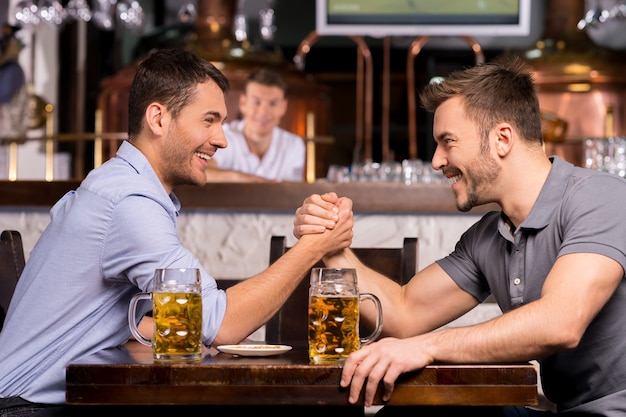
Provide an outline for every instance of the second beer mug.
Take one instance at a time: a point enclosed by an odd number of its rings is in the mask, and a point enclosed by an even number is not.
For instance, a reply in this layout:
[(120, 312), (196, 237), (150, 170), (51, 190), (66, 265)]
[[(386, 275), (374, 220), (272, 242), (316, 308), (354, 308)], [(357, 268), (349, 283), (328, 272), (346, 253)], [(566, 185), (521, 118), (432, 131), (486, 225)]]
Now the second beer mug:
[[(140, 293), (133, 296), (129, 305), (129, 324), (131, 332), (135, 339), (146, 346), (152, 346), (154, 358), (161, 361), (200, 361), (202, 352), (201, 340), (202, 328), (202, 293), (200, 271), (195, 267), (185, 269), (156, 269), (154, 280), (154, 289), (152, 293)], [(137, 326), (136, 311), (137, 303), (141, 300), (151, 300), (153, 305), (154, 335), (152, 339), (147, 338), (139, 332)]]
[[(333, 363), (345, 361), (349, 354), (359, 349), (361, 345), (374, 341), (382, 331), (382, 308), (379, 300), (375, 295), (368, 293), (359, 294), (357, 282), (356, 270), (349, 268), (313, 268), (311, 273), (310, 282), (308, 316), (308, 334), (309, 356), (312, 363)], [(375, 327), (369, 336), (362, 338), (359, 334), (359, 309), (360, 301), (368, 300), (374, 303), (377, 313)]]

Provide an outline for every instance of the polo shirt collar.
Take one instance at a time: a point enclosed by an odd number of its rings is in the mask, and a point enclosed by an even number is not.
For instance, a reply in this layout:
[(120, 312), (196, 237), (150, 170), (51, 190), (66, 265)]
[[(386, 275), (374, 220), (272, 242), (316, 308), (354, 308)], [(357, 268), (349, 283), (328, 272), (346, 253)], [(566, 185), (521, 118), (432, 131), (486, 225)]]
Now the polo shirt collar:
[(574, 170), (574, 165), (565, 161), (557, 156), (551, 156), (552, 167), (541, 191), (528, 216), (521, 224), (519, 228), (538, 229), (545, 228), (553, 217), (553, 212), (560, 206), (559, 202), (563, 199), (569, 180)]

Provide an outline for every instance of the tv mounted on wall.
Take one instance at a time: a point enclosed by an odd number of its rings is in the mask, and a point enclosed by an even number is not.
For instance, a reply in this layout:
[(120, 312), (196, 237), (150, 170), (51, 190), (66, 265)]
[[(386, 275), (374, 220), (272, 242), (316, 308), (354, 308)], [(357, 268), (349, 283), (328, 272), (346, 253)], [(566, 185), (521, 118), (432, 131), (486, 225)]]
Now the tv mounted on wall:
[(316, 31), (321, 35), (367, 36), (375, 37), (396, 36), (461, 36), (466, 35), (476, 37), (529, 37), (531, 33), (531, 19), (533, 15), (533, 7), (538, 8), (542, 2), (538, 0), (446, 0), (442, 1), (420, 0), (316, 0)]

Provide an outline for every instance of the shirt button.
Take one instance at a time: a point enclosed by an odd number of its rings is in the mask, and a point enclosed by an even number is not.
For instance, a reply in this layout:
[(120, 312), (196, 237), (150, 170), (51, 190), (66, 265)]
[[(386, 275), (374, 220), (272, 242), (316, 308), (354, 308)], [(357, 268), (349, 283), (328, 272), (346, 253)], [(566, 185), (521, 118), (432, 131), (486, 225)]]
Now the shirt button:
[(521, 283), (521, 279), (519, 278), (515, 278), (513, 282), (514, 282), (514, 285), (519, 285)]

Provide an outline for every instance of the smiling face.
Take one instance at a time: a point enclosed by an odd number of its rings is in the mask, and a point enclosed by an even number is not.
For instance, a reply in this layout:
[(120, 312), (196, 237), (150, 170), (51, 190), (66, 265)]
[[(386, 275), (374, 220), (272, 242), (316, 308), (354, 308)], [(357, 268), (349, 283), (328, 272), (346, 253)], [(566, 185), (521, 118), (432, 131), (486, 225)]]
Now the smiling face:
[(227, 113), (224, 94), (215, 82), (209, 81), (198, 85), (196, 94), (188, 106), (184, 107), (176, 119), (169, 119), (166, 135), (162, 138), (163, 142), (159, 155), (160, 166), (158, 171), (164, 186), (170, 190), (177, 185), (202, 185), (206, 183), (206, 171), (209, 160), (219, 148), (225, 148), (227, 144), (222, 125)]
[(452, 189), (456, 197), (457, 208), (461, 211), (468, 211), (475, 206), (494, 201), (493, 191), (497, 188), (496, 181), (502, 169), (491, 152), (491, 147), (488, 140), (481, 138), (476, 124), (465, 115), (462, 99), (457, 96), (447, 100), (438, 107), (434, 115), (433, 132), (437, 147), (432, 160), (433, 169), (441, 169), (443, 173), (452, 183)]
[(246, 135), (252, 137), (248, 139), (271, 136), (274, 127), (278, 126), (287, 109), (287, 102), (283, 90), (277, 86), (268, 86), (254, 82), (249, 82), (246, 88), (245, 94), (241, 95), (239, 103), (240, 110), (246, 121)]

